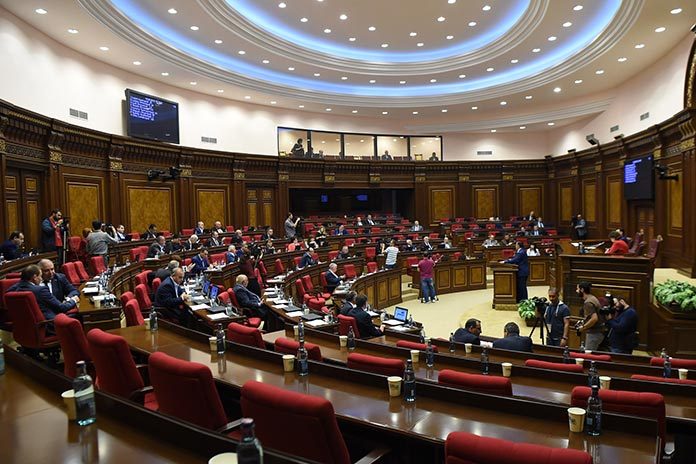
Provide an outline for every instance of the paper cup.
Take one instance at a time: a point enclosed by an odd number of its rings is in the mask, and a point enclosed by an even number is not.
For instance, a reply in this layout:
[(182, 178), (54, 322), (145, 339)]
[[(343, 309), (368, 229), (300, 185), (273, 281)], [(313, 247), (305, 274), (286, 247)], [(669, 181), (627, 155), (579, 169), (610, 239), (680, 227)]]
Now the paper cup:
[(297, 339), (299, 336), (299, 329), (298, 325), (294, 325), (293, 328), (294, 333), (294, 337)]
[(575, 361), (577, 365), (585, 366), (584, 365), (584, 359), (582, 358), (575, 358)]
[(413, 364), (417, 364), (419, 361), (419, 355), (420, 351), (418, 350), (412, 350), (410, 351), (411, 359)]
[(74, 393), (74, 389), (69, 389), (71, 390), (64, 391), (61, 395), (65, 404), (67, 408), (67, 414), (69, 420), (76, 420), (76, 405)]
[(686, 380), (688, 376), (688, 369), (684, 368), (680, 368), (679, 370), (678, 368), (679, 378), (681, 380)]
[(568, 408), (569, 428), (571, 432), (582, 432), (584, 427), (584, 422), (586, 413), (585, 409), (574, 407)]
[(101, 307), (101, 300), (93, 300), (93, 304), (95, 309), (100, 309)]
[(511, 375), (512, 364), (508, 362), (504, 362), (500, 365), (502, 366), (502, 372), (504, 377), (510, 377)]
[(148, 318), (146, 318), (144, 322), (144, 325), (145, 329), (149, 331), (150, 329), (150, 319)]
[(470, 343), (465, 343), (465, 351), (468, 355), (469, 354), (472, 352), (472, 344)]
[(400, 396), (401, 392), (401, 384), (402, 378), (398, 376), (389, 376), (387, 378), (389, 394), (390, 397), (396, 397)]
[(213, 336), (212, 336), (210, 337), (209, 338), (209, 346), (211, 351), (217, 351), (217, 338)]
[(585, 350), (585, 354), (592, 354), (592, 350)]
[(226, 453), (222, 453), (214, 456), (209, 459), (208, 464), (237, 464), (238, 462), (237, 453), (227, 452)]
[(286, 354), (282, 356), (284, 372), (293, 372), (294, 370), (294, 366), (295, 356), (291, 354)]
[(611, 377), (607, 376), (600, 376), (599, 378), (600, 384), (600, 388), (609, 390), (610, 388)]
[(348, 337), (345, 335), (340, 335), (339, 337), (339, 341), (340, 347), (346, 347), (347, 345)]

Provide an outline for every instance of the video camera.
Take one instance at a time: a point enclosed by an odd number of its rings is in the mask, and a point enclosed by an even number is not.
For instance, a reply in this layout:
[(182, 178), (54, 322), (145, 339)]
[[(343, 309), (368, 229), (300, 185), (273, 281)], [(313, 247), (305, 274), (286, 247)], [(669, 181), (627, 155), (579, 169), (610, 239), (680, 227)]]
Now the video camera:
[(605, 295), (606, 302), (607, 302), (605, 306), (600, 307), (598, 312), (601, 316), (614, 315), (617, 309), (615, 303), (615, 298), (610, 292), (606, 292)]
[(530, 299), (534, 302), (536, 311), (540, 314), (543, 315), (545, 312), (546, 307), (550, 304), (548, 300), (544, 297), (533, 297)]

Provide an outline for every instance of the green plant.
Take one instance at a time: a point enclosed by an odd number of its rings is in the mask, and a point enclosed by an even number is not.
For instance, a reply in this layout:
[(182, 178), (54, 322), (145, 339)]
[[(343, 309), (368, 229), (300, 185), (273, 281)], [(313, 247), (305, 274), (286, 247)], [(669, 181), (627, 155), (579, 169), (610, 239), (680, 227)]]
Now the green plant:
[(657, 301), (666, 306), (673, 305), (678, 305), (682, 311), (696, 311), (696, 286), (682, 281), (668, 280), (659, 284), (654, 287), (654, 294)]
[(530, 299), (526, 299), (518, 302), (518, 312), (521, 318), (526, 320), (527, 319), (531, 319), (536, 317), (535, 309), (536, 307), (534, 301)]

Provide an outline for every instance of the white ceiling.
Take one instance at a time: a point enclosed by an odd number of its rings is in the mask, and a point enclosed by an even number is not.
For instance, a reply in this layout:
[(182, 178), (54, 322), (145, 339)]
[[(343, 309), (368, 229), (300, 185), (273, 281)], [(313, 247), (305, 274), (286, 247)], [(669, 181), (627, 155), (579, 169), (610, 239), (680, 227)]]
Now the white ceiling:
[(59, 42), (86, 55), (150, 79), (222, 98), (326, 114), (393, 118), (412, 130), (424, 132), (477, 131), (526, 125), (529, 129), (548, 128), (546, 123), (567, 124), (603, 111), (610, 104), (610, 90), (667, 54), (688, 32), (696, 16), (696, 4), (679, 0), (283, 0), (0, 0), (1, 6)]

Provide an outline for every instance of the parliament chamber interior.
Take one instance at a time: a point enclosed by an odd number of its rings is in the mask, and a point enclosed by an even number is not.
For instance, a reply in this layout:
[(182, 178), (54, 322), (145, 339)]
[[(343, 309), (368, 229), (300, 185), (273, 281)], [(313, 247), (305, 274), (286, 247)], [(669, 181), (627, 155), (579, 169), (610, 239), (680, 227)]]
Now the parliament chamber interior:
[(569, 2), (534, 0), (287, 0), (283, 1), (1, 0), (0, 17), (3, 69), (0, 75), (0, 377), (0, 462), (355, 463), (585, 463), (696, 463), (696, 5), (684, 1), (580, 0)]

